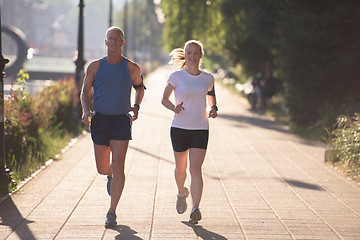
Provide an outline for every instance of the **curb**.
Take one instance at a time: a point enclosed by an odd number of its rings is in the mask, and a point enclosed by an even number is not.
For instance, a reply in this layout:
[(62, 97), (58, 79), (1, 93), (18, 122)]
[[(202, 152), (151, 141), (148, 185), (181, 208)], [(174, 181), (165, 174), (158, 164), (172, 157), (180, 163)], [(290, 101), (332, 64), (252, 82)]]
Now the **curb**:
[[(34, 178), (41, 172), (49, 166), (54, 162), (54, 159), (49, 159), (37, 170), (30, 175), (29, 177), (22, 181), (18, 184), (15, 190), (2, 197), (0, 197), (0, 204), (6, 200), (8, 198), (14, 194), (19, 190), (26, 184), (32, 180)], [(71, 139), (69, 143), (61, 150), (59, 154), (55, 155), (55, 159), (59, 159), (61, 154), (65, 153), (68, 150), (77, 142), (79, 138), (83, 136), (86, 132), (87, 131), (83, 131), (80, 135), (75, 138)]]

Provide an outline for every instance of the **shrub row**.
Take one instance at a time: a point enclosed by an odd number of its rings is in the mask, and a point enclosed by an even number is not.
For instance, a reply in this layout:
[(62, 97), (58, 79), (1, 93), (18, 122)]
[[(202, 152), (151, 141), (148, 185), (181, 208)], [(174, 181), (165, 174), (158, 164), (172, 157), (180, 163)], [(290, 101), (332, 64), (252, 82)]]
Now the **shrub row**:
[[(32, 95), (24, 91), (23, 85), (17, 90), (12, 90), (10, 94), (6, 99), (4, 103), (5, 107), (4, 113), (5, 147), (6, 167), (10, 169), (15, 179), (19, 180), (25, 177), (29, 174), (37, 167), (55, 155), (59, 150), (54, 145), (61, 149), (71, 137), (78, 135), (81, 131), (81, 127), (79, 101), (79, 89), (72, 78), (55, 82), (50, 86), (42, 89), (36, 95)], [(21, 72), (18, 76), (18, 83), (23, 84), (27, 77), (26, 73)]]
[(342, 116), (338, 117), (337, 122), (335, 129), (331, 133), (329, 146), (326, 152), (326, 160), (334, 163), (340, 161), (344, 163), (349, 167), (355, 169), (360, 169), (360, 114), (355, 112), (355, 115), (351, 117), (349, 116)]

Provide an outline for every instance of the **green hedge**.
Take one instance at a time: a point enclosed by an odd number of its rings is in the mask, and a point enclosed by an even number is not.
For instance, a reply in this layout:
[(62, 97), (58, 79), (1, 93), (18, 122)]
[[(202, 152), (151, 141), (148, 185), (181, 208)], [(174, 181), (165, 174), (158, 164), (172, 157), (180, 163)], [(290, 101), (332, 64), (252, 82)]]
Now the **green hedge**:
[(344, 163), (349, 167), (357, 169), (360, 168), (360, 114), (355, 112), (355, 115), (351, 117), (347, 116), (340, 116), (337, 120), (336, 128), (332, 131), (330, 141), (329, 147), (326, 152), (326, 160), (333, 162), (340, 162)]
[(72, 138), (80, 134), (82, 130), (80, 116), (79, 89), (76, 85), (74, 79), (62, 80), (53, 83), (51, 86), (41, 89), (36, 95), (32, 95), (24, 91), (23, 84), (28, 77), (25, 72), (20, 72), (18, 82), (21, 85), (19, 89), (11, 92), (4, 102), (5, 106), (4, 114), (5, 118), (4, 126), (5, 130), (5, 141), (6, 167), (10, 169), (16, 181), (24, 178), (50, 158), (53, 158), (68, 142)]

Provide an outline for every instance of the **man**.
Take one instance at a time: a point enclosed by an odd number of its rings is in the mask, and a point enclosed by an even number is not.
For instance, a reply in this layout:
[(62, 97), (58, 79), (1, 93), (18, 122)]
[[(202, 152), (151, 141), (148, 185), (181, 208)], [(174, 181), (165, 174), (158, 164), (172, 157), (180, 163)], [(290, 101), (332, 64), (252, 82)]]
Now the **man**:
[[(117, 27), (110, 27), (106, 32), (105, 43), (107, 50), (107, 55), (100, 59), (91, 62), (87, 69), (81, 93), (82, 115), (82, 120), (86, 125), (90, 125), (91, 135), (94, 145), (94, 150), (97, 169), (98, 173), (108, 176), (108, 192), (111, 197), (110, 207), (106, 217), (105, 227), (109, 228), (117, 225), (115, 212), (123, 190), (125, 179), (124, 166), (129, 140), (131, 140), (131, 122), (137, 119), (140, 106), (144, 93), (144, 88), (139, 66), (122, 55), (122, 47), (125, 43), (124, 34), (121, 28)], [(131, 107), (130, 102), (132, 86), (135, 88), (135, 104)], [(93, 106), (94, 112), (90, 111), (92, 89), (94, 92), (94, 99)], [(128, 112), (133, 112), (132, 117)], [(112, 159), (110, 164), (110, 153)]]

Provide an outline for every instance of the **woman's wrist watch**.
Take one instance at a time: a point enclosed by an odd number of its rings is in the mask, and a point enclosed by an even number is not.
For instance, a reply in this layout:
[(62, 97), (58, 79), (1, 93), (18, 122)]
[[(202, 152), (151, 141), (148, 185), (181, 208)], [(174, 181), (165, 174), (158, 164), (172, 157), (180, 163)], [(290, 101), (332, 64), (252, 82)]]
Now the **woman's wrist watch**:
[(217, 111), (218, 111), (218, 107), (215, 105), (214, 105), (210, 108), (214, 109), (213, 108)]
[(138, 110), (139, 112), (140, 108), (140, 105), (138, 104), (134, 104), (134, 108), (135, 106)]

